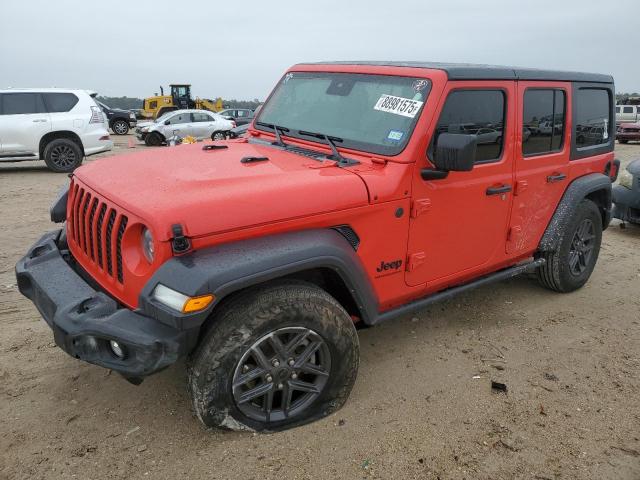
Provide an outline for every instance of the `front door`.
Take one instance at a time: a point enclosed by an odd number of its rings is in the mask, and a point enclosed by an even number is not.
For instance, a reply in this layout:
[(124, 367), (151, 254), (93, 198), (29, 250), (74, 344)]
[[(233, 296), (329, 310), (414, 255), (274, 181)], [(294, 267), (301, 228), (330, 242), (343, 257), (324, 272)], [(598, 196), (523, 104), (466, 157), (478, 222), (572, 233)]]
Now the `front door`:
[(414, 179), (406, 278), (407, 285), (427, 284), (427, 288), (451, 285), (493, 267), (505, 259), (505, 245), (512, 198), (513, 169), (515, 82), (449, 82), (438, 107), (436, 126), (430, 128), (432, 132), (428, 155), (431, 159), (440, 133), (475, 135), (478, 141), (474, 169), (467, 172), (451, 172), (445, 179), (423, 180), (420, 175), (420, 169), (429, 166), (426, 159), (418, 162)]
[(528, 82), (520, 81), (518, 85), (518, 114), (516, 131), (519, 138), (515, 154), (516, 168), (516, 181), (514, 191), (514, 203), (506, 251), (510, 254), (526, 253), (535, 250), (542, 235), (568, 183), (569, 155), (569, 143), (566, 139), (566, 121), (571, 111), (571, 87), (570, 83), (554, 82)]
[(33, 156), (37, 155), (40, 139), (51, 130), (51, 122), (40, 93), (32, 92), (25, 93), (17, 92), (15, 93), (5, 93), (0, 96), (1, 103), (0, 108), (0, 132), (2, 132), (2, 156)]

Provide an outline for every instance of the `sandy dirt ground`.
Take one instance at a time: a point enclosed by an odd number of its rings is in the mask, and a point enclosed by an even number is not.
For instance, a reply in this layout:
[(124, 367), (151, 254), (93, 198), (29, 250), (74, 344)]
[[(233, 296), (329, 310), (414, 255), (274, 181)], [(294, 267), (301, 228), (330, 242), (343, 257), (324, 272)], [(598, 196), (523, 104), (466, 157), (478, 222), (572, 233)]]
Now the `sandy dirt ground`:
[[(184, 363), (178, 364), (134, 387), (112, 372), (72, 359), (54, 345), (51, 332), (30, 302), (18, 293), (13, 272), (15, 262), (42, 233), (54, 226), (48, 221), (48, 206), (67, 178), (47, 171), (42, 163), (0, 164), (0, 479), (129, 479), (133, 478), (282, 479), (640, 479), (640, 227), (621, 228), (616, 220), (605, 233), (599, 262), (589, 283), (578, 292), (562, 296), (542, 289), (532, 279), (521, 278), (477, 290), (423, 311), (417, 315), (369, 329), (360, 330), (361, 362), (357, 383), (345, 408), (320, 422), (282, 433), (262, 435), (204, 430), (193, 415), (186, 392)], [(640, 152), (640, 146), (618, 146), (617, 155), (625, 162)], [(114, 153), (126, 153), (146, 147), (127, 148), (129, 137), (120, 137)], [(491, 391), (491, 380), (507, 384), (507, 394)]]

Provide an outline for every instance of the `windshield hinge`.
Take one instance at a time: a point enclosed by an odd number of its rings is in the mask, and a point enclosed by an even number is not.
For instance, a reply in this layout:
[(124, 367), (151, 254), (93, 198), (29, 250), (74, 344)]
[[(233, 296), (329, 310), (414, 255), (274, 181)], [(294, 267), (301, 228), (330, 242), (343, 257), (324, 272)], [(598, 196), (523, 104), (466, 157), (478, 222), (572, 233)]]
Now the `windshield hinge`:
[(173, 236), (172, 241), (172, 247), (173, 253), (178, 254), (183, 254), (191, 249), (191, 243), (188, 237), (184, 236), (183, 231), (182, 225), (178, 224), (174, 224), (172, 227), (172, 232)]

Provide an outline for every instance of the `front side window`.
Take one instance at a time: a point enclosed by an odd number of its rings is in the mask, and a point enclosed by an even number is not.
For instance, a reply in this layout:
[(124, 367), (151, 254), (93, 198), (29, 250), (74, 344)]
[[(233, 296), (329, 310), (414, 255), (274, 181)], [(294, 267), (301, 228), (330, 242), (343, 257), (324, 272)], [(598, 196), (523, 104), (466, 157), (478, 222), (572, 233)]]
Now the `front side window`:
[(183, 113), (181, 114), (177, 114), (171, 117), (168, 121), (170, 125), (189, 123), (191, 122), (191, 114), (189, 113)]
[(611, 109), (611, 100), (608, 90), (596, 88), (580, 88), (575, 96), (576, 106), (576, 147), (579, 149), (599, 145), (603, 145), (610, 142), (610, 136), (609, 132), (611, 123), (610, 115)]
[[(43, 95), (48, 111), (53, 113), (62, 112), (68, 112), (77, 104), (79, 100), (77, 96), (71, 93), (44, 93)], [(104, 107), (109, 108), (103, 105)]]
[(1, 110), (3, 115), (29, 114), (44, 113), (46, 110), (40, 93), (5, 93), (1, 95), (2, 102), (2, 106)]
[(430, 149), (431, 152), (437, 143), (438, 136), (443, 133), (467, 135), (475, 135), (477, 139), (476, 163), (495, 161), (500, 158), (503, 146), (503, 136), (505, 113), (505, 96), (502, 90), (456, 90), (449, 94), (438, 121)]
[(288, 136), (326, 143), (318, 136), (327, 135), (339, 146), (384, 155), (397, 155), (404, 149), (412, 133), (431, 86), (429, 80), (410, 77), (320, 72), (289, 72), (281, 80), (266, 104), (261, 109), (255, 124), (258, 129), (269, 132), (274, 131), (269, 127), (274, 124), (284, 128)]
[(565, 91), (554, 89), (527, 89), (524, 94), (523, 119), (522, 154), (527, 156), (560, 151), (562, 148), (565, 124)]

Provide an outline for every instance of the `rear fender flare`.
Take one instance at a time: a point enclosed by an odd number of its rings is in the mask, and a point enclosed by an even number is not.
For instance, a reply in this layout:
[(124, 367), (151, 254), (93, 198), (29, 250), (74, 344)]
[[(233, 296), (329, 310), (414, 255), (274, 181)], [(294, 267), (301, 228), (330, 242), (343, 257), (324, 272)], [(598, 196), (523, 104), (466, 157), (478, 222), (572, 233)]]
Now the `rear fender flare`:
[(538, 251), (545, 252), (555, 251), (558, 247), (561, 238), (562, 228), (575, 213), (578, 204), (584, 199), (595, 195), (599, 199), (596, 202), (601, 210), (603, 217), (603, 229), (607, 227), (610, 220), (611, 212), (611, 194), (612, 188), (611, 179), (604, 174), (594, 173), (576, 179), (568, 186), (559, 203), (540, 241)]

